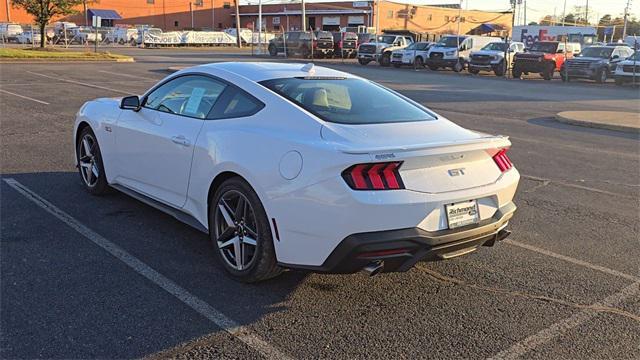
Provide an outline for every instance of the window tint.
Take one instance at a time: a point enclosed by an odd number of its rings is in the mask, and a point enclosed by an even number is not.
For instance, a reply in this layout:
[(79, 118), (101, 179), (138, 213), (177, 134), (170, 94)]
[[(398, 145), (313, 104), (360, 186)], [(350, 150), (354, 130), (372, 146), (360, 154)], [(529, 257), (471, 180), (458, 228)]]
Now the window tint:
[(221, 99), (219, 103), (215, 108), (210, 118), (214, 119), (242, 117), (250, 116), (261, 110), (264, 106), (264, 104), (247, 93), (234, 86), (230, 86)]
[(436, 118), (426, 111), (392, 92), (367, 80), (349, 78), (345, 79), (301, 78), (285, 78), (264, 81), (261, 84), (291, 100), (300, 106), (326, 121), (348, 124), (360, 124), (406, 122), (415, 121), (432, 120)]
[(193, 75), (179, 77), (164, 84), (148, 95), (144, 106), (148, 108), (164, 112), (203, 119), (206, 118), (216, 101), (226, 86), (224, 83), (202, 76)]

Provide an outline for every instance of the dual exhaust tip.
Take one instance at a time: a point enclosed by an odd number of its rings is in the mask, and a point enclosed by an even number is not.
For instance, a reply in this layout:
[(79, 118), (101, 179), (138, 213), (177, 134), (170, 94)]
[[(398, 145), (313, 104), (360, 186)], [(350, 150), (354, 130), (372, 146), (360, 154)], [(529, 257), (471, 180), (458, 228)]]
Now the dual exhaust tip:
[[(384, 262), (380, 260), (370, 262), (361, 270), (370, 276), (374, 276), (378, 274), (384, 270)], [(487, 242), (491, 244), (483, 244), (491, 247), (496, 241), (501, 241), (508, 237), (511, 233), (511, 231), (504, 228), (497, 233), (494, 238)], [(458, 251), (454, 256), (449, 257), (453, 257), (469, 253), (477, 249), (477, 246), (469, 249), (462, 249), (458, 255)]]

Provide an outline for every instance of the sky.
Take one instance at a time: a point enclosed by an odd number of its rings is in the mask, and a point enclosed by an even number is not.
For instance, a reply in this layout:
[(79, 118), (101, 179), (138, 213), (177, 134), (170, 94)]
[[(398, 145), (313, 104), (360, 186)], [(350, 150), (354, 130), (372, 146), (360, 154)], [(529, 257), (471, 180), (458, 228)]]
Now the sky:
[[(566, 13), (574, 12), (574, 6), (585, 6), (588, 1), (589, 5), (589, 19), (593, 24), (604, 15), (609, 14), (615, 17), (620, 16), (621, 18), (628, 0), (566, 0)], [(536, 21), (540, 20), (544, 15), (553, 15), (555, 10), (556, 15), (560, 17), (562, 15), (564, 0), (527, 0), (527, 22)], [(510, 9), (510, 0), (463, 0), (463, 8), (483, 10), (498, 10), (502, 11)], [(435, 4), (458, 3), (459, 0), (395, 0), (400, 2), (420, 4), (424, 5)], [(630, 14), (640, 18), (640, 0), (631, 0), (632, 6), (630, 6)], [(248, 3), (253, 4), (257, 4), (259, 0), (241, 0), (241, 4)], [(304, 0), (310, 2), (346, 1), (344, 0)], [(283, 2), (283, 0), (262, 0), (263, 5), (272, 2)], [(522, 15), (520, 19), (524, 24), (524, 16)], [(292, 2), (299, 2), (295, 0), (288, 0)]]

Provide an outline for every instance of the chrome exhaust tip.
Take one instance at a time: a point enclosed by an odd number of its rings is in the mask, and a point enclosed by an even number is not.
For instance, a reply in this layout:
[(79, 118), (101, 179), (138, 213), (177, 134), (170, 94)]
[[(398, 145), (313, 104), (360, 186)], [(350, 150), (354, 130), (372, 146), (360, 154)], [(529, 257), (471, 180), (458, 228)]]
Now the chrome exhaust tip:
[(374, 276), (381, 272), (384, 268), (384, 265), (382, 261), (373, 261), (364, 267), (362, 270), (370, 276)]

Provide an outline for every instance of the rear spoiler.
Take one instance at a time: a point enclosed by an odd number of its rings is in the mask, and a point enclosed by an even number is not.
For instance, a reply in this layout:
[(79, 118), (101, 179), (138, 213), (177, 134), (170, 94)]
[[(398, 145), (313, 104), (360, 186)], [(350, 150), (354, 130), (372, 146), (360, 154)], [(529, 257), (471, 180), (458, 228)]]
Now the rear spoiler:
[(424, 144), (418, 144), (399, 147), (354, 148), (339, 148), (338, 150), (346, 154), (356, 155), (367, 154), (403, 152), (430, 150), (431, 154), (448, 153), (458, 151), (470, 151), (483, 149), (511, 147), (511, 143), (508, 136), (502, 136), (488, 136), (475, 139), (449, 142), (436, 142)]

